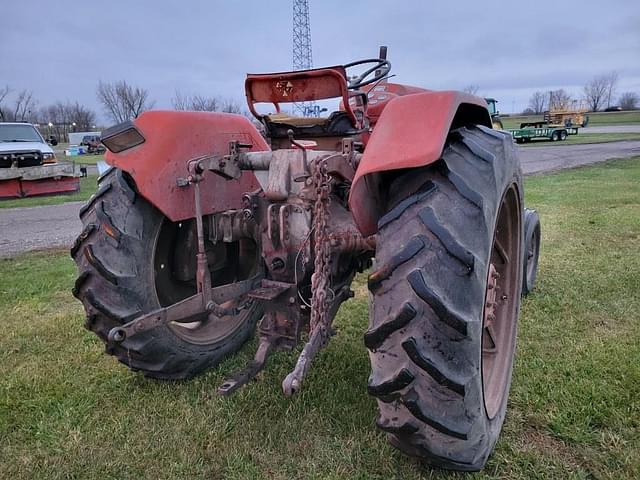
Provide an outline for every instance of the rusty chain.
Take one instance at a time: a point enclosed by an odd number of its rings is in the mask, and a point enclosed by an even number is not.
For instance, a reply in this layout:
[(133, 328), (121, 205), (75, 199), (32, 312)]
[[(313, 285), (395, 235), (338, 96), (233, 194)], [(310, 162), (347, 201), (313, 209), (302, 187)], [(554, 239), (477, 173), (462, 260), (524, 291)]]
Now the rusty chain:
[(329, 290), (329, 276), (330, 244), (327, 229), (329, 213), (330, 195), (330, 178), (326, 170), (325, 162), (317, 162), (314, 169), (313, 178), (316, 189), (316, 198), (314, 206), (314, 218), (313, 222), (314, 238), (314, 272), (311, 279), (312, 291), (310, 322), (310, 330), (313, 331), (319, 323), (326, 327), (328, 307), (327, 294)]

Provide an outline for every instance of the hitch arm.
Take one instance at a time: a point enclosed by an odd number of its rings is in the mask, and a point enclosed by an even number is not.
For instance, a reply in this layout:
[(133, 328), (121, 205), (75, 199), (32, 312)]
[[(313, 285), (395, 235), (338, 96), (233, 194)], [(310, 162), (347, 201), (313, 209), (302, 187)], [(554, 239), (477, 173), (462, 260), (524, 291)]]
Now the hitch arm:
[(331, 323), (336, 314), (341, 303), (354, 295), (349, 286), (345, 286), (337, 292), (329, 310), (327, 323), (318, 323), (312, 331), (309, 340), (305, 345), (297, 361), (295, 368), (285, 378), (282, 383), (283, 392), (285, 396), (290, 397), (301, 390), (303, 381), (310, 369), (312, 363), (319, 351), (327, 345), (330, 337), (334, 333), (332, 328)]
[(205, 305), (203, 292), (199, 293), (167, 307), (159, 309), (139, 317), (121, 326), (112, 328), (108, 333), (108, 342), (121, 343), (126, 339), (139, 333), (147, 331), (171, 322), (184, 323), (206, 320), (210, 314), (219, 317), (238, 314), (242, 310), (247, 308), (254, 300), (248, 297), (241, 301), (239, 300), (256, 287), (263, 276), (259, 275), (247, 280), (221, 286), (210, 289), (210, 299)]

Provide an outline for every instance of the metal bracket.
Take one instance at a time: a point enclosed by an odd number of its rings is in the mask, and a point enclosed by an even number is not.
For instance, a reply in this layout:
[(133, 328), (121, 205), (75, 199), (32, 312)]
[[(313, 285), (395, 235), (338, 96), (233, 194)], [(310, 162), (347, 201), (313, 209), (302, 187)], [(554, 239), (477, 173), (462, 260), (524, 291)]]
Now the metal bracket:
[[(218, 317), (237, 314), (241, 310), (248, 307), (248, 302), (253, 301), (238, 302), (240, 297), (244, 296), (254, 289), (257, 283), (261, 280), (261, 276), (257, 276), (250, 279), (209, 289), (211, 300), (203, 306), (203, 294), (199, 293), (167, 307), (159, 309), (136, 318), (124, 325), (112, 328), (108, 333), (108, 342), (119, 343), (132, 336), (171, 322), (187, 323), (206, 319), (210, 313)], [(234, 304), (228, 304), (234, 300), (238, 301)]]
[(218, 394), (225, 396), (229, 395), (254, 378), (264, 367), (268, 357), (275, 345), (275, 339), (272, 337), (261, 337), (259, 345), (253, 360), (243, 369), (236, 372), (226, 379), (218, 389)]
[(254, 146), (250, 144), (244, 144), (238, 141), (231, 141), (229, 144), (229, 153), (223, 156), (217, 155), (206, 158), (206, 166), (205, 168), (221, 176), (227, 180), (236, 179), (240, 178), (241, 174), (241, 158), (242, 154), (241, 150), (245, 149), (249, 149)]

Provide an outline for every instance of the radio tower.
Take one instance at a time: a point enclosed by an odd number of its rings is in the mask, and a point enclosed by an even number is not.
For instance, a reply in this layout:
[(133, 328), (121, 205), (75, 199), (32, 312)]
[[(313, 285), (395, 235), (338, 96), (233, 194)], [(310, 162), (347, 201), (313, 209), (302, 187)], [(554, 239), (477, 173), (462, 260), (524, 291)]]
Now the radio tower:
[[(303, 70), (313, 68), (312, 52), (308, 0), (293, 0), (293, 70)], [(315, 105), (311, 102), (305, 102), (303, 103), (294, 103), (294, 112), (300, 115), (307, 116), (312, 116), (315, 112)]]

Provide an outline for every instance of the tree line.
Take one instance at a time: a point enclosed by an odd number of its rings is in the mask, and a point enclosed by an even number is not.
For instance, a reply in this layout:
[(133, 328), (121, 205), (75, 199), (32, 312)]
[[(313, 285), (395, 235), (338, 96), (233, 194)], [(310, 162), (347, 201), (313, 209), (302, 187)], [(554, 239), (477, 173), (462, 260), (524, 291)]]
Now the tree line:
[[(27, 122), (40, 125), (46, 135), (53, 135), (61, 141), (67, 141), (69, 133), (75, 131), (90, 131), (96, 128), (96, 112), (76, 101), (56, 102), (52, 104), (41, 106), (31, 91), (25, 89), (16, 91), (7, 86), (0, 88), (0, 122)], [(114, 82), (99, 82), (96, 91), (96, 97), (110, 123), (119, 123), (136, 118), (143, 112), (151, 109), (156, 105), (146, 88), (132, 85), (122, 80)], [(176, 91), (172, 103), (174, 110), (186, 110), (234, 113), (247, 115), (246, 111), (236, 101), (215, 96), (208, 96), (196, 94), (186, 94)]]
[[(634, 92), (623, 92), (618, 96), (618, 84), (619, 76), (617, 72), (613, 71), (606, 74), (595, 76), (583, 86), (582, 95), (575, 98), (563, 88), (549, 92), (539, 91), (534, 92), (530, 98), (528, 106), (522, 113), (527, 114), (541, 114), (546, 110), (571, 108), (574, 104), (583, 102), (589, 111), (595, 112), (615, 106), (625, 110), (632, 110), (640, 107), (640, 95)], [(617, 103), (615, 102), (617, 96)]]

